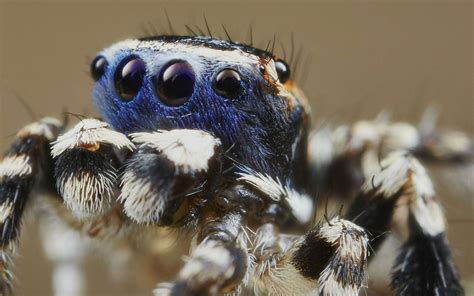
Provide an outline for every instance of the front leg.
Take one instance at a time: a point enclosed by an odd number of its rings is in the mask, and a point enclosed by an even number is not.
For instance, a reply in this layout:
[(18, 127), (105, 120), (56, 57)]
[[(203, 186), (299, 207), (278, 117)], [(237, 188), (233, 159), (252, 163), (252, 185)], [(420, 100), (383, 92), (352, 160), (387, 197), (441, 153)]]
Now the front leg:
[(240, 210), (235, 209), (227, 212), (223, 209), (219, 209), (207, 215), (199, 232), (195, 239), (197, 246), (191, 250), (191, 254), (185, 265), (181, 270), (175, 282), (171, 283), (160, 284), (153, 295), (214, 295), (220, 293), (228, 293), (236, 290), (243, 281), (247, 273), (249, 261), (248, 258), (246, 237), (242, 227), (245, 222), (243, 214)]

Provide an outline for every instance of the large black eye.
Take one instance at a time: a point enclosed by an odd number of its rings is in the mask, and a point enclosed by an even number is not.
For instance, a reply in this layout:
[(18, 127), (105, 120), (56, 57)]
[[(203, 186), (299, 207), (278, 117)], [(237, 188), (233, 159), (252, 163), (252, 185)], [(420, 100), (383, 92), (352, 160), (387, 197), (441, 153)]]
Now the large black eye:
[(93, 77), (94, 81), (98, 81), (103, 75), (108, 65), (108, 63), (105, 57), (98, 55), (100, 56), (95, 57), (91, 64), (91, 69), (90, 67), (91, 75)]
[(130, 56), (120, 62), (115, 72), (114, 78), (115, 86), (118, 95), (125, 101), (129, 101), (133, 99), (139, 91), (141, 89), (146, 71), (146, 67), (144, 62), (139, 58), (135, 56)]
[(241, 79), (240, 75), (236, 70), (227, 68), (229, 69), (224, 69), (219, 72), (215, 78), (214, 85), (214, 90), (219, 94), (226, 97), (236, 97), (240, 95), (243, 91), (241, 83)]
[(290, 77), (290, 68), (286, 62), (280, 59), (279, 59), (275, 61), (275, 65), (279, 80), (282, 83), (284, 83), (288, 81)]
[(166, 105), (173, 106), (177, 106), (182, 104), (189, 100), (193, 93), (195, 80), (195, 74), (190, 64), (184, 61), (176, 60), (167, 64), (161, 71), (156, 84), (157, 93), (159, 97)]

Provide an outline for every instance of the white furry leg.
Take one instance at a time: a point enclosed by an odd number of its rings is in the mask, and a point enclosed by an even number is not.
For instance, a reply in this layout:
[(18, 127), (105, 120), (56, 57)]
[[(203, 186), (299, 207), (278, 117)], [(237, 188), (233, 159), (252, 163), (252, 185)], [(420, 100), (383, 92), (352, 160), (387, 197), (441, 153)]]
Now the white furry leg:
[(334, 218), (302, 237), (279, 235), (274, 226), (264, 225), (257, 232), (257, 238), (254, 250), (257, 262), (254, 271), (255, 286), (258, 292), (279, 295), (307, 295), (311, 294), (330, 295), (358, 295), (365, 279), (365, 274), (368, 251), (368, 239), (364, 230), (352, 223), (338, 218)]

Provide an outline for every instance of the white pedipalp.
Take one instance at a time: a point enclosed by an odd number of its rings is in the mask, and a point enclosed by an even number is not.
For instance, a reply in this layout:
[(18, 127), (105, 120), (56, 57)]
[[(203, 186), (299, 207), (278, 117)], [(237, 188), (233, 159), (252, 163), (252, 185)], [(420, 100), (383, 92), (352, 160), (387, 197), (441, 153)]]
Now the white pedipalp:
[(118, 199), (124, 206), (124, 210), (127, 216), (140, 223), (148, 223), (157, 220), (162, 214), (164, 210), (165, 200), (165, 196), (155, 196), (157, 193), (152, 189), (152, 185), (149, 180), (145, 180), (137, 177), (133, 171), (127, 170), (122, 178), (121, 187), (121, 193)]
[(79, 172), (79, 175), (73, 174), (61, 178), (61, 182), (58, 183), (58, 189), (64, 199), (66, 205), (80, 219), (88, 218), (92, 215), (99, 215), (104, 213), (110, 207), (114, 193), (114, 181), (117, 177), (114, 172), (104, 171), (104, 174), (95, 175), (85, 172)]
[(206, 132), (198, 130), (178, 129), (167, 131), (162, 130), (152, 133), (137, 133), (131, 134), (133, 141), (139, 145), (146, 146), (155, 149), (167, 157), (176, 167), (179, 171), (186, 174), (196, 172), (206, 172), (209, 168), (209, 162), (211, 158), (215, 156), (216, 149), (220, 144), (220, 140)]
[(135, 150), (135, 147), (131, 141), (123, 134), (112, 130), (107, 123), (94, 119), (82, 119), (75, 127), (59, 137), (53, 144), (51, 151), (53, 157), (57, 157), (69, 149), (85, 146), (93, 146), (103, 144), (109, 144), (119, 149)]

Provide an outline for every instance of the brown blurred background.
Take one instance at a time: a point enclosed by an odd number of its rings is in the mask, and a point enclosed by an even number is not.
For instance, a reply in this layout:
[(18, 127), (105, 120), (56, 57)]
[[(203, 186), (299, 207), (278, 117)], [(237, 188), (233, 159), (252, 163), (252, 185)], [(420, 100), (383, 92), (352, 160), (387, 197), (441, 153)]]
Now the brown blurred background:
[[(92, 82), (88, 74), (89, 62), (100, 49), (116, 41), (140, 34), (142, 26), (149, 22), (166, 29), (165, 7), (176, 29), (185, 34), (184, 24), (204, 26), (202, 16), (204, 12), (213, 30), (224, 35), (220, 25), (224, 23), (234, 39), (247, 41), (249, 26), (253, 24), (255, 42), (263, 47), (276, 34), (277, 52), (281, 52), (280, 41), (289, 52), (291, 31), (294, 35), (297, 48), (304, 47), (298, 75), (311, 102), (316, 119), (327, 119), (337, 122), (352, 121), (358, 118), (375, 116), (381, 109), (390, 110), (396, 119), (416, 121), (429, 104), (441, 109), (441, 125), (474, 133), (473, 114), (473, 3), (469, 1), (405, 1), (401, 2), (369, 1), (304, 2), (300, 1), (224, 1), (220, 2), (200, 1), (187, 2), (137, 1), (17, 1), (0, 2), (0, 148), (5, 149), (13, 133), (32, 119), (17, 98), (21, 96), (37, 114), (59, 116), (66, 109), (71, 112), (93, 115), (90, 94)], [(447, 192), (443, 202), (449, 219), (449, 234), (457, 263), (465, 281), (474, 280), (474, 207), (472, 191), (465, 196), (448, 195), (458, 189), (441, 180), (437, 188), (441, 192)], [(17, 271), (20, 295), (50, 295), (50, 267), (45, 260), (38, 242), (37, 228), (30, 219), (23, 233)], [(107, 276), (101, 260), (96, 255), (88, 263), (89, 295), (129, 295), (121, 284)], [(474, 179), (472, 169), (464, 177)]]

